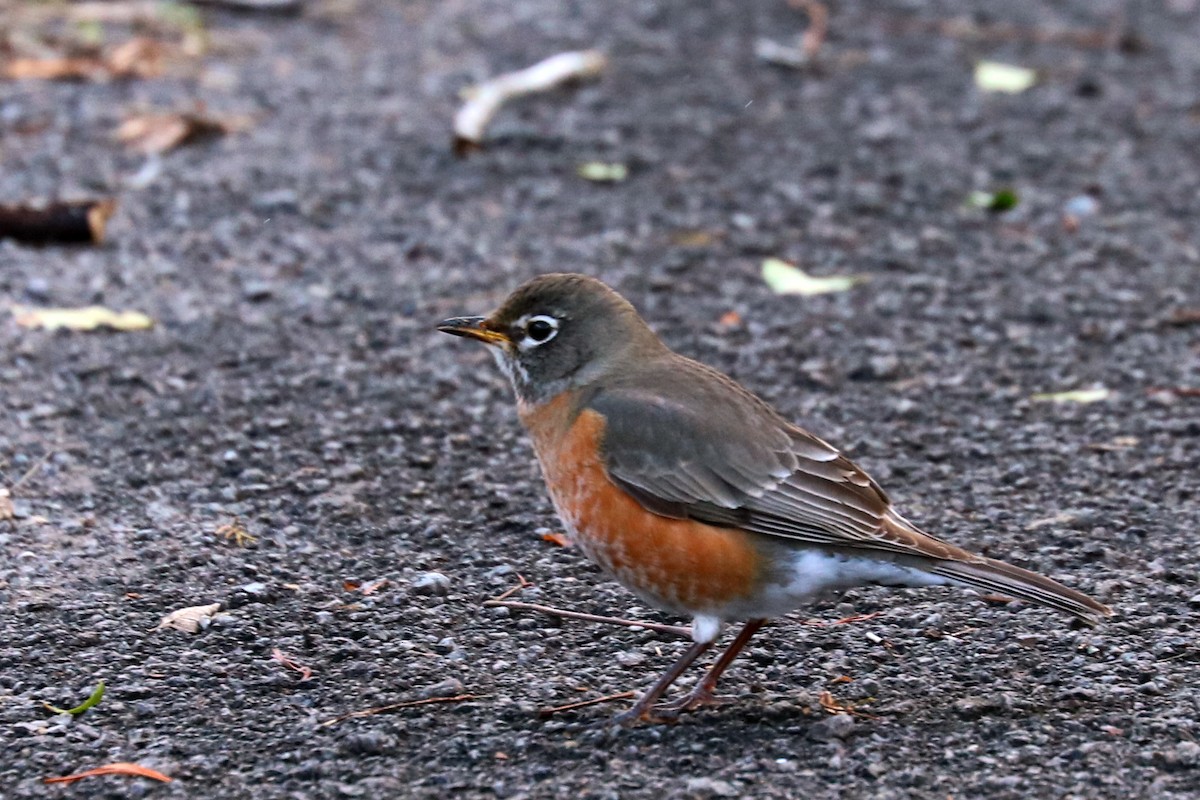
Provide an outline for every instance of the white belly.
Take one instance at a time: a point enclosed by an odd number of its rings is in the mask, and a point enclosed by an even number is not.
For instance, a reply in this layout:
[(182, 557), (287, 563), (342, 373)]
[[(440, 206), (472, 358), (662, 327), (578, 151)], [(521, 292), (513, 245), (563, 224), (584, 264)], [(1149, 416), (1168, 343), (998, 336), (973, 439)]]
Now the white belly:
[(797, 551), (792, 555), (790, 565), (776, 582), (768, 583), (755, 597), (731, 604), (719, 615), (724, 619), (772, 618), (791, 612), (828, 591), (866, 585), (881, 585), (903, 587), (914, 587), (953, 584), (948, 579), (926, 573), (914, 568), (868, 558), (826, 553), (819, 551)]

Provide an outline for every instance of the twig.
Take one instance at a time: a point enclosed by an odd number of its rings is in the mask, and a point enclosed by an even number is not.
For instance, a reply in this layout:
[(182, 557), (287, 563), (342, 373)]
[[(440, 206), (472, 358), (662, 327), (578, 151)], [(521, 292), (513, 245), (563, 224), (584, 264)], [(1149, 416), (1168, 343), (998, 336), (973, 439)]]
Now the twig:
[(1000, 22), (992, 23), (977, 23), (967, 19), (930, 20), (898, 17), (884, 20), (892, 28), (901, 31), (914, 31), (934, 34), (950, 38), (986, 42), (1029, 42), (1043, 44), (1060, 44), (1085, 49), (1107, 49), (1119, 45), (1127, 33), (1123, 31), (1124, 21), (1118, 17), (1110, 29), (1041, 29)]
[(111, 199), (74, 202), (57, 202), (42, 207), (26, 206), (0, 206), (0, 238), (10, 238), (18, 241), (35, 244), (68, 243), (86, 243), (99, 244), (103, 241), (108, 220), (115, 210), (117, 201)]
[(852, 704), (838, 702), (829, 691), (823, 691), (819, 696), (818, 701), (822, 708), (827, 712), (831, 714), (845, 714), (871, 720), (875, 720), (880, 719), (876, 716), (862, 711), (857, 710)]
[(456, 702), (462, 702), (483, 698), (487, 695), (462, 694), (450, 697), (437, 697), (411, 701), (407, 701), (350, 712), (320, 723), (320, 727), (327, 727), (349, 719), (375, 715), (405, 708), (427, 705)]
[(490, 600), (483, 603), (484, 607), (505, 607), (514, 609), (535, 611), (552, 616), (583, 621), (631, 627), (639, 627), (658, 632), (675, 635), (685, 638), (691, 638), (691, 627), (674, 626), (644, 621), (630, 620), (565, 610), (539, 604), (512, 601)]
[(873, 619), (887, 613), (884, 611), (878, 611), (866, 614), (853, 615), (829, 622), (821, 620), (802, 620), (801, 624), (810, 627), (827, 627), (837, 625), (849, 624)]
[(481, 148), (488, 124), (504, 103), (525, 95), (547, 91), (569, 81), (598, 76), (607, 67), (607, 59), (604, 54), (596, 50), (564, 52), (548, 58), (525, 69), (501, 75), (486, 81), (469, 90), (469, 98), (455, 116), (453, 127), (455, 152), (461, 156)]
[(540, 709), (537, 715), (541, 718), (545, 718), (560, 712), (567, 711), (608, 702), (635, 697), (637, 693), (633, 691), (627, 691), (619, 693), (591, 699), (548, 708)]
[(42, 467), (53, 454), (50, 450), (39, 459), (10, 487), (0, 486), (0, 521), (9, 523), (9, 526), (15, 529), (16, 523), (15, 508), (11, 499), (14, 493)]
[(1200, 387), (1153, 387), (1146, 390), (1146, 395), (1167, 394), (1171, 394), (1180, 397), (1200, 397)]
[(532, 582), (529, 581), (517, 572), (518, 584), (506, 590), (499, 595), (486, 601), (485, 605), (489, 602), (498, 602), (503, 601), (514, 594), (528, 587), (533, 586)]
[(54, 455), (54, 451), (49, 451), (40, 458), (9, 488), (12, 493), (18, 489), (27, 481)]
[(809, 18), (809, 26), (801, 39), (801, 49), (806, 60), (810, 62), (816, 58), (826, 39), (829, 15), (828, 8), (818, 0), (788, 0), (788, 5), (795, 9), (804, 11)]
[(286, 667), (300, 673), (299, 682), (305, 682), (312, 678), (313, 674), (313, 670), (309, 667), (301, 664), (296, 661), (290, 656), (278, 648), (273, 648), (271, 655), (272, 659), (279, 662)]
[(195, 5), (223, 8), (238, 12), (253, 12), (286, 15), (293, 15), (302, 12), (304, 4), (302, 0), (190, 0)]

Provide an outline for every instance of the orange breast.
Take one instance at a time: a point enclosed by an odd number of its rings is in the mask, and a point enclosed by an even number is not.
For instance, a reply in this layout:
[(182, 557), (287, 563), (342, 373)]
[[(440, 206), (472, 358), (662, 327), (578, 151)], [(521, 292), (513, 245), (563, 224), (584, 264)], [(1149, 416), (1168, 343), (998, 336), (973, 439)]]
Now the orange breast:
[(629, 589), (659, 606), (676, 611), (719, 614), (720, 609), (752, 595), (762, 568), (759, 555), (748, 534), (738, 530), (714, 527), (695, 521), (670, 519), (650, 513), (608, 478), (600, 453), (605, 418), (588, 408), (575, 415), (570, 396), (565, 394), (535, 408), (521, 408), (521, 418), (532, 435), (549, 491), (557, 510), (577, 544), (591, 558)]

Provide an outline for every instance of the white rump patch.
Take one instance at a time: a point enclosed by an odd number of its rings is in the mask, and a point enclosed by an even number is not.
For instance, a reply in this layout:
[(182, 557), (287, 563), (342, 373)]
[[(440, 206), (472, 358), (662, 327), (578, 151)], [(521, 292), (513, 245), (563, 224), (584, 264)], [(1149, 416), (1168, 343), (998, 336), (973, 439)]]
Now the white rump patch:
[(691, 624), (692, 640), (697, 643), (706, 643), (714, 641), (719, 634), (723, 626), (722, 620), (715, 616), (701, 615), (695, 615)]

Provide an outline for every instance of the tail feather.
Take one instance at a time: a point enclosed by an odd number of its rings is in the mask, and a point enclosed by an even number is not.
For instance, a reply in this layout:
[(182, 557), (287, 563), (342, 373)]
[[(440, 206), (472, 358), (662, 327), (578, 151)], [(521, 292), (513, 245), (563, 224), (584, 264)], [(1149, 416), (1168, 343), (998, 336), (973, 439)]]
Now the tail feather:
[(1049, 578), (1033, 572), (995, 559), (978, 557), (966, 561), (950, 560), (938, 561), (927, 567), (928, 571), (970, 587), (1006, 595), (1064, 612), (1092, 625), (1113, 614), (1112, 609), (1080, 592), (1069, 588)]

